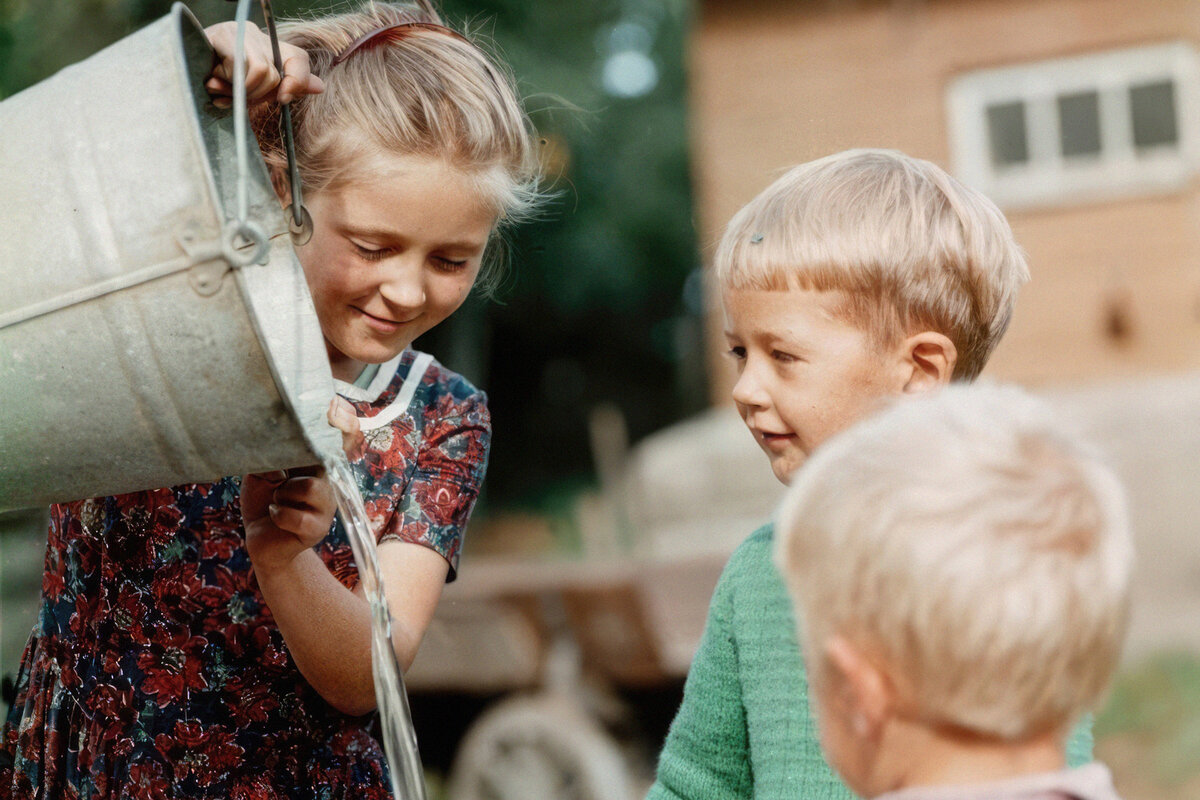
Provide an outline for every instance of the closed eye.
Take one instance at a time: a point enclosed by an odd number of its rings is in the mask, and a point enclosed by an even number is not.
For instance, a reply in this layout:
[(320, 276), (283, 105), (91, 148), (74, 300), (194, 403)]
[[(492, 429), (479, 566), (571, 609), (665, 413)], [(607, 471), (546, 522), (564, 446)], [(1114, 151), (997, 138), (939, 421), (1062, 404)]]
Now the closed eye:
[(444, 272), (456, 272), (465, 268), (468, 263), (469, 259), (452, 259), (434, 256), (432, 260), (436, 268)]
[(370, 261), (379, 261), (385, 258), (392, 252), (390, 248), (372, 248), (361, 245), (356, 242), (351, 241), (358, 255), (365, 260)]

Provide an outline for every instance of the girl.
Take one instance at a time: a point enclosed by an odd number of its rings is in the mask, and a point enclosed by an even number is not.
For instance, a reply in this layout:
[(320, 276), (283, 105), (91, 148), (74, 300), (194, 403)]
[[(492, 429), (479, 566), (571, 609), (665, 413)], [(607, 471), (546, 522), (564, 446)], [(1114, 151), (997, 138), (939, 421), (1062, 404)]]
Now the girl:
[[(323, 472), (311, 470), (243, 477), (52, 506), (41, 616), (22, 660), (17, 697), (0, 741), (0, 795), (7, 797), (388, 797), (387, 767), (368, 714), (373, 708), (368, 609), (341, 525)], [(491, 429), (484, 394), (409, 345), (456, 310), (480, 277), (499, 223), (517, 219), (537, 201), (536, 141), (509, 78), (472, 43), (442, 25), (432, 7), (374, 4), (358, 12), (280, 26), (285, 76), (275, 74), (266, 36), (247, 30), (247, 97), (256, 107), (256, 130), (282, 202), (289, 196), (274, 99), (293, 102), (298, 162), (314, 227), (311, 240), (296, 250), (308, 280), (342, 401), (330, 413), (358, 457), (352, 462), (375, 532), (400, 664), (410, 665), (445, 582), (454, 578), (462, 535), (485, 470)], [(235, 28), (230, 22), (207, 31), (219, 57), (208, 85), (218, 106), (228, 106)]]

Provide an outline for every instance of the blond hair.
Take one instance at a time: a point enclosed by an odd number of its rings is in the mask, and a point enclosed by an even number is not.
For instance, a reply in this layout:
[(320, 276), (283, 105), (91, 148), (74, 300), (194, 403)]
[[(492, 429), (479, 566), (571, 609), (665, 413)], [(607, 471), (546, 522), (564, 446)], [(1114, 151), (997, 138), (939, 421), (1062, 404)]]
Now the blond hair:
[(846, 295), (846, 318), (868, 330), (876, 346), (886, 347), (909, 334), (930, 328), (953, 340), (958, 352), (954, 380), (971, 380), (977, 376), (1007, 328), (1019, 286), (1029, 279), (1027, 262), (1003, 214), (986, 197), (959, 182), (932, 163), (889, 150), (860, 149), (847, 151), (794, 167), (742, 208), (728, 225), (715, 255), (715, 271), (721, 288), (837, 290)]
[(1061, 729), (1101, 699), (1119, 656), (1128, 615), (1132, 546), (1121, 484), (1108, 467), (1075, 438), (1061, 433), (1047, 408), (1015, 388), (952, 387), (932, 398), (903, 401), (824, 444), (800, 472), (778, 514), (776, 559), (799, 611), (812, 682), (824, 680), (819, 648), (832, 635), (841, 635), (881, 659), (912, 692), (911, 701), (923, 721), (1014, 741)]
[[(401, 40), (359, 49), (339, 63), (333, 63), (357, 38), (386, 26), (410, 22), (444, 24), (429, 2), (406, 5), (370, 1), (359, 10), (312, 19), (283, 21), (278, 26), (280, 38), (307, 51), (312, 71), (326, 83), (324, 93), (303, 96), (292, 104), (296, 149), (303, 190), (310, 192), (332, 189), (363, 178), (375, 154), (419, 155), (444, 159), (476, 180), (478, 200), (494, 210), (501, 223), (515, 223), (530, 216), (540, 202), (538, 148), (535, 131), (522, 106), (511, 76), (475, 43), (451, 31), (417, 27), (404, 31)], [(266, 162), (277, 180), (286, 180), (286, 161), (277, 108), (269, 105), (256, 116), (254, 124)]]

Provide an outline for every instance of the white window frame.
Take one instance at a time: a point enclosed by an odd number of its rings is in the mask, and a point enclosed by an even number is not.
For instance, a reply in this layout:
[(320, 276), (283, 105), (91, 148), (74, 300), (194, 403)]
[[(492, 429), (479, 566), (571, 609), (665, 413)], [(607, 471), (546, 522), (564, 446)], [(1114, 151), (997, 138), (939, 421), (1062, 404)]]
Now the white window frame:
[[(1181, 189), (1200, 169), (1200, 56), (1192, 44), (1180, 41), (973, 72), (952, 80), (947, 93), (951, 153), (956, 174), (1004, 207), (1064, 205), (1146, 193), (1165, 193)], [(1166, 80), (1173, 81), (1178, 142), (1139, 150), (1134, 147), (1129, 87)], [(1101, 150), (1097, 157), (1062, 157), (1057, 102), (1058, 95), (1098, 91)], [(1024, 103), (1029, 161), (997, 168), (992, 161), (986, 111), (989, 106), (1007, 102)]]

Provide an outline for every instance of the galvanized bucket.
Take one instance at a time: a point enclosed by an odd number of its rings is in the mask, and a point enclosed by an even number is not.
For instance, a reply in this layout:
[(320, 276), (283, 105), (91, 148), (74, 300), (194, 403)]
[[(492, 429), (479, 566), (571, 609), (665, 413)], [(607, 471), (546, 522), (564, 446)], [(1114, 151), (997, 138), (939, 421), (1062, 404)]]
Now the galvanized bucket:
[(340, 449), (339, 435), (324, 420), (334, 386), (319, 326), (285, 219), (260, 156), (249, 159), (247, 220), (231, 221), (237, 182), (233, 116), (212, 106), (203, 85), (212, 65), (212, 51), (195, 17), (177, 3), (167, 17), (0, 104), (0, 162), (4, 209), (0, 217), (0, 510), (214, 479), (227, 475), (310, 464)]

